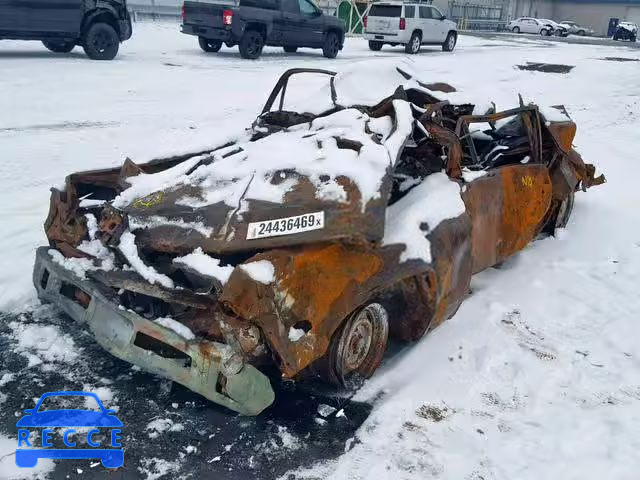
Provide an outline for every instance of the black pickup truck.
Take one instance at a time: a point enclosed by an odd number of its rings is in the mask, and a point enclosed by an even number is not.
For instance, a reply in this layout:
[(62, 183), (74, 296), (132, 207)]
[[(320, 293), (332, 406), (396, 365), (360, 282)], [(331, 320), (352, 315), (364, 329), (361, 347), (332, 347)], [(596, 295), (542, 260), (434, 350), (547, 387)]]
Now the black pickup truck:
[(119, 43), (130, 38), (132, 33), (131, 19), (127, 9), (126, 0), (0, 0), (0, 39), (27, 40), (35, 40), (42, 41), (45, 47), (54, 53), (68, 53), (77, 45), (81, 45), (88, 56), (96, 60), (112, 60), (119, 50)]
[(238, 45), (242, 58), (255, 59), (260, 56), (264, 45), (275, 46), (282, 46), (287, 53), (294, 53), (299, 47), (322, 48), (324, 56), (328, 58), (335, 58), (344, 45), (344, 23), (336, 17), (324, 15), (320, 9), (309, 0), (237, 0), (233, 1), (221, 0), (212, 2), (198, 1), (185, 1), (182, 8), (182, 33), (198, 36), (200, 47), (206, 52), (218, 52), (223, 43), (229, 47)]

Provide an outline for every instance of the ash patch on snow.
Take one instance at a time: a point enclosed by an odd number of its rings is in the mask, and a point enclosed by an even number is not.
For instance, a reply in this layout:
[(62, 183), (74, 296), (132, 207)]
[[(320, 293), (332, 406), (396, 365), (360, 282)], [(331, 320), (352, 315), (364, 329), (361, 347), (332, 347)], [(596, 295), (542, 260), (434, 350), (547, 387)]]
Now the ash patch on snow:
[(444, 420), (452, 414), (453, 412), (449, 407), (445, 406), (429, 405), (426, 404), (419, 407), (416, 411), (416, 415), (421, 418), (435, 422), (440, 422)]
[(530, 71), (534, 71), (546, 73), (554, 73), (567, 74), (575, 67), (571, 65), (558, 64), (538, 63), (532, 62), (528, 62), (524, 65), (516, 65), (518, 69), (523, 70)]
[(619, 62), (636, 62), (640, 61), (640, 59), (639, 58), (619, 57), (605, 57), (600, 60)]

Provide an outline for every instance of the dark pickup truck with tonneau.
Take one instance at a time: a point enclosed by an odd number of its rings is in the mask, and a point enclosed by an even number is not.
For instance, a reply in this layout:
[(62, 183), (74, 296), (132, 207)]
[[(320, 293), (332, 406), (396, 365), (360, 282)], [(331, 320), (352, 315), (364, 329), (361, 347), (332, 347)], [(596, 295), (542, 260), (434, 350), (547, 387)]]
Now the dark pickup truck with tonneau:
[(131, 18), (127, 10), (126, 0), (0, 0), (0, 39), (25, 40), (37, 40), (42, 42), (46, 48), (55, 53), (69, 53), (78, 45), (82, 46), (86, 54), (93, 60), (111, 60), (116, 56), (121, 42), (129, 39), (132, 34)]
[(182, 7), (182, 33), (198, 36), (200, 47), (206, 52), (218, 52), (223, 43), (229, 47), (238, 46), (242, 58), (255, 59), (260, 56), (264, 45), (275, 46), (282, 46), (287, 53), (294, 53), (299, 47), (322, 48), (324, 57), (335, 58), (344, 45), (344, 23), (336, 17), (325, 15), (311, 0), (215, 0), (213, 2), (201, 1), (185, 1)]

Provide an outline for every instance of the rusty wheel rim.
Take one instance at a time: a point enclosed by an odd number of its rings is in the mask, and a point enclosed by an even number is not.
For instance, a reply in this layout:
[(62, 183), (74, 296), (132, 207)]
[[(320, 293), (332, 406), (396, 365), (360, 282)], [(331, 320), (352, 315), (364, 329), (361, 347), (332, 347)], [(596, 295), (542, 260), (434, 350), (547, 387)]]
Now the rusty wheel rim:
[(388, 317), (385, 309), (379, 303), (370, 303), (352, 314), (346, 321), (335, 340), (331, 349), (331, 373), (328, 377), (342, 386), (353, 380), (368, 378), (372, 375), (381, 362), (387, 345), (388, 335)]
[(346, 336), (344, 344), (345, 347), (342, 353), (343, 365), (343, 373), (349, 373), (355, 371), (362, 365), (368, 354), (372, 344), (373, 327), (371, 319), (366, 310), (359, 313)]

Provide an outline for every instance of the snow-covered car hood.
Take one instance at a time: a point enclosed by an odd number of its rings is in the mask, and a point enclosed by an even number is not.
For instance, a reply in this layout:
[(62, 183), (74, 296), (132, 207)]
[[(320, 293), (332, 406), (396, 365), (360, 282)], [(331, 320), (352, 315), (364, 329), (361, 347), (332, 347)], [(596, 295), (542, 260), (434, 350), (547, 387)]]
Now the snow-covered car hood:
[[(413, 118), (410, 105), (406, 100), (392, 100), (389, 114), (374, 118), (355, 108), (349, 108), (255, 139), (250, 132), (244, 137), (209, 154), (191, 158), (169, 169), (153, 174), (140, 173), (125, 180), (130, 185), (113, 200), (112, 206), (126, 213), (131, 229), (140, 230), (141, 237), (155, 238), (154, 244), (162, 250), (162, 245), (171, 245), (171, 250), (191, 249), (202, 245), (209, 251), (222, 253), (266, 246), (282, 241), (282, 234), (306, 232), (304, 242), (352, 237), (378, 241), (383, 235), (384, 212), (391, 186), (390, 172), (405, 142), (412, 132)], [(256, 223), (286, 219), (284, 223), (260, 226)], [(184, 235), (187, 229), (195, 231), (200, 235)]]

